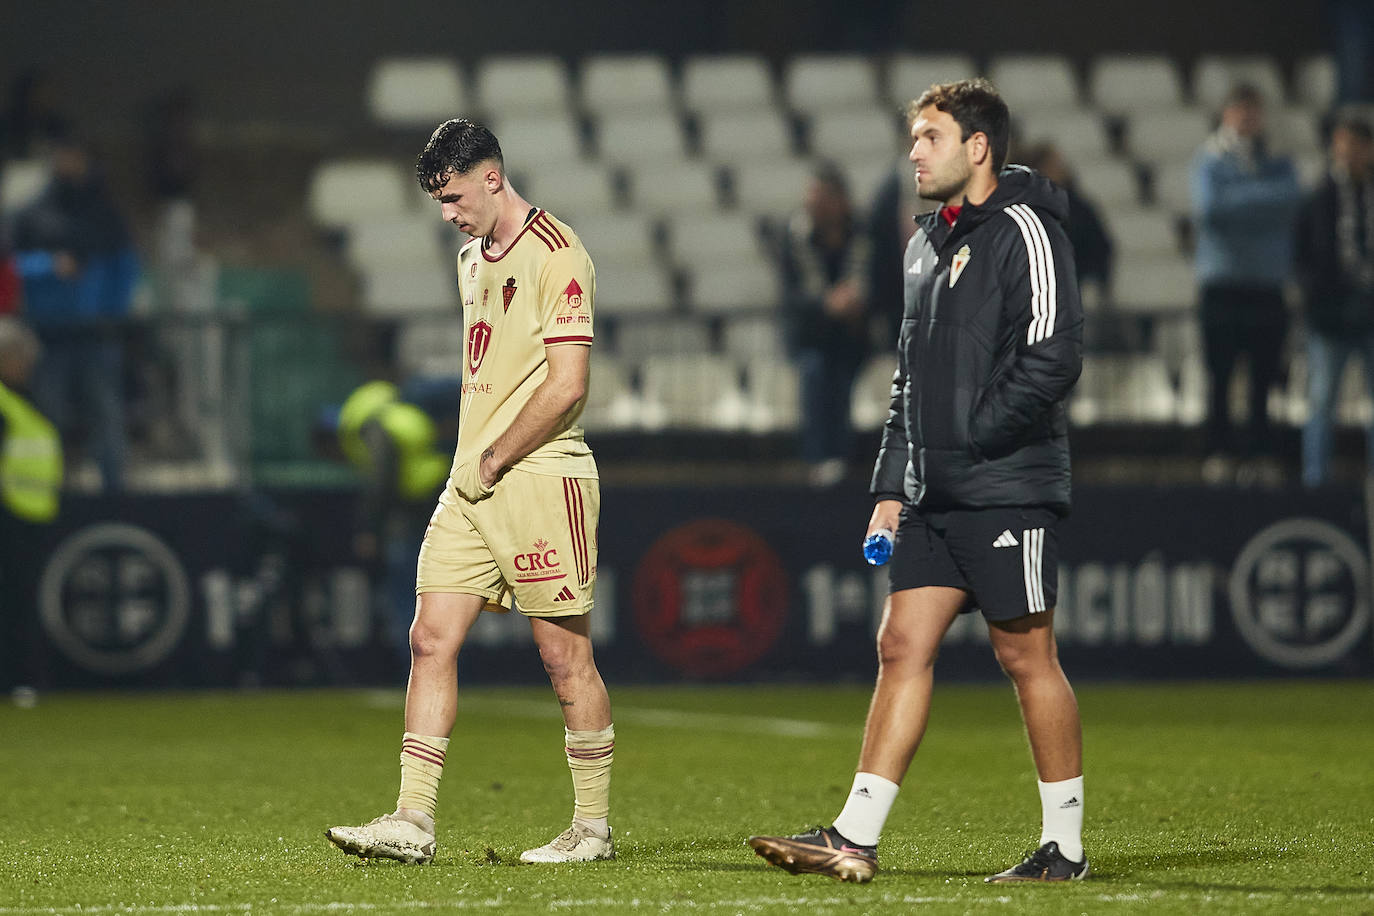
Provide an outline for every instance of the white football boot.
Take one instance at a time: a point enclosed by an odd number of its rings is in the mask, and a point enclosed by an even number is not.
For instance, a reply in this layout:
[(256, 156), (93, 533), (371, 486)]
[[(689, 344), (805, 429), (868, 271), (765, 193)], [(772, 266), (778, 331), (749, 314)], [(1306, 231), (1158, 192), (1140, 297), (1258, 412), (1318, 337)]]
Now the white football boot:
[(526, 863), (546, 863), (583, 862), (615, 859), (613, 842), (609, 830), (606, 838), (599, 837), (583, 824), (575, 821), (570, 827), (546, 845), (523, 852), (519, 859)]
[(396, 860), (408, 864), (427, 864), (436, 853), (436, 841), (433, 833), (396, 814), (384, 814), (363, 826), (341, 826), (329, 828), (324, 835), (340, 849), (363, 858), (380, 858)]

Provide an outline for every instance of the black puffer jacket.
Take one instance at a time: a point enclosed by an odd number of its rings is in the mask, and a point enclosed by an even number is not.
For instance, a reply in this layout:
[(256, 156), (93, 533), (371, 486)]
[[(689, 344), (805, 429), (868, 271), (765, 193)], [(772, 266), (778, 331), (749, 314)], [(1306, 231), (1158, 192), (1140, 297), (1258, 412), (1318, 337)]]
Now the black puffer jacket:
[(1042, 176), (1020, 166), (1005, 169), (992, 196), (980, 206), (965, 205), (952, 229), (935, 212), (921, 217), (904, 257), (905, 307), (898, 343), (899, 367), (894, 377), (892, 399), (871, 488), (877, 499), (898, 499), (930, 510), (1003, 506), (1044, 506), (1066, 514), (1070, 503), (1070, 464), (1064, 403), (1081, 369), (1082, 314), (1071, 249), (1062, 225), (1067, 213), (1066, 195)]

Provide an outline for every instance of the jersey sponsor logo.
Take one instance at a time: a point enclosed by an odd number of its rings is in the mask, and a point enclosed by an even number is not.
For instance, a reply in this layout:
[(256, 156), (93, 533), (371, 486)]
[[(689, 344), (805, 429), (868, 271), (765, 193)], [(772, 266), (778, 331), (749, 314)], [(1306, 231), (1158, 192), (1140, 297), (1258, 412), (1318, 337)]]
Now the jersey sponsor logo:
[(475, 279), (478, 267), (478, 263), (474, 261), (471, 266), (469, 273), (469, 280)]
[(571, 601), (575, 600), (576, 597), (569, 587), (565, 584), (554, 599), (555, 603)]
[(565, 288), (562, 294), (562, 304), (566, 304), (567, 307), (574, 310), (582, 307), (584, 294), (582, 289), (574, 277)]
[(995, 540), (992, 546), (995, 548), (1007, 548), (1019, 546), (1019, 543), (1010, 530), (1006, 528)]
[(503, 313), (508, 311), (517, 288), (515, 278), (510, 276), (501, 289), (503, 300)]
[(971, 257), (971, 251), (969, 245), (963, 245), (954, 256), (952, 260), (951, 271), (948, 285), (950, 289), (955, 285), (969, 261)]
[(923, 265), (923, 260), (918, 259), (909, 267), (907, 272), (912, 275), (919, 275), (922, 273)]
[(490, 344), (493, 332), (492, 326), (486, 320), (479, 320), (470, 327), (467, 344), (468, 367), (470, 374), (475, 375), (479, 370)]
[(515, 555), (513, 563), (517, 572), (516, 579), (521, 582), (534, 582), (555, 580), (565, 578), (556, 548), (552, 548), (547, 540), (540, 538), (533, 543), (533, 550)]

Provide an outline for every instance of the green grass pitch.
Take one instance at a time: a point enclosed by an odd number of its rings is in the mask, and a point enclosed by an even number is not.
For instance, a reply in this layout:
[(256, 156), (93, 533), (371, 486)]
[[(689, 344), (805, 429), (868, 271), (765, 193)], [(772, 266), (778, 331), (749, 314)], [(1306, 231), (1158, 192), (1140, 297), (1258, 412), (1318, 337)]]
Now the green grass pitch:
[(331, 848), (321, 833), (330, 824), (364, 822), (394, 804), (401, 725), (399, 692), (345, 691), (47, 695), (32, 710), (0, 705), (0, 915), (56, 913), (745, 913), (870, 914), (883, 913), (1374, 913), (1374, 683), (1345, 681), (1151, 685), (1078, 685), (1087, 738), (1087, 845), (1095, 874), (1086, 883), (1052, 886), (985, 886), (981, 877), (1015, 862), (1038, 838), (1038, 798), (1012, 695), (1007, 685), (939, 687), (927, 739), (888, 823), (875, 882), (860, 887), (768, 868), (743, 842), (750, 833), (792, 832), (836, 815), (849, 785), (869, 690), (865, 687), (612, 688), (617, 734), (612, 806), (619, 860), (582, 866), (515, 866), (520, 850), (546, 841), (567, 825), (572, 795), (556, 704), (547, 689), (465, 689), (440, 798), (438, 856), (430, 867), (360, 862)]

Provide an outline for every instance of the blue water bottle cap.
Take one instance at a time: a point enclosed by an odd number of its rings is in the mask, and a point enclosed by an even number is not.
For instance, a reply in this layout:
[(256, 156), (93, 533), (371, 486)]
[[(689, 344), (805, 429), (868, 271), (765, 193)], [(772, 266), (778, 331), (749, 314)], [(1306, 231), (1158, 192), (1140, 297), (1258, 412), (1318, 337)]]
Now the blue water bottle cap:
[(893, 549), (893, 533), (887, 529), (880, 529), (867, 537), (863, 543), (862, 548), (863, 555), (868, 564), (875, 566), (881, 566), (887, 563), (891, 556)]

